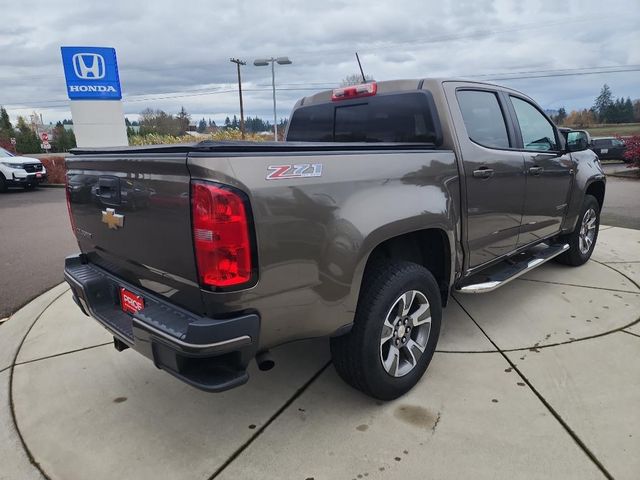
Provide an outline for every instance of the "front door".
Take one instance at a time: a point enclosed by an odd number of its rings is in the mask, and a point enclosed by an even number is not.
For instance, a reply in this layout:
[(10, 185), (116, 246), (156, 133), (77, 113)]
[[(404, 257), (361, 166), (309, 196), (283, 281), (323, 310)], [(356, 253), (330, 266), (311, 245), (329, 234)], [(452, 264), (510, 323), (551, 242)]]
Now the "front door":
[(569, 154), (562, 151), (557, 130), (542, 112), (526, 99), (510, 95), (510, 106), (515, 117), (516, 133), (521, 144), (524, 157), (526, 178), (525, 199), (522, 222), (517, 246), (522, 246), (555, 234), (559, 231), (566, 212), (573, 171), (573, 163)]
[(467, 267), (472, 268), (493, 260), (516, 249), (521, 223), (525, 184), (523, 152), (514, 149), (514, 133), (507, 120), (504, 96), (489, 88), (462, 87), (456, 88), (456, 84), (446, 83), (449, 98), (455, 97), (457, 101), (450, 103), (455, 125), (464, 125), (464, 131), (458, 131), (466, 185), (466, 246), (468, 262)]

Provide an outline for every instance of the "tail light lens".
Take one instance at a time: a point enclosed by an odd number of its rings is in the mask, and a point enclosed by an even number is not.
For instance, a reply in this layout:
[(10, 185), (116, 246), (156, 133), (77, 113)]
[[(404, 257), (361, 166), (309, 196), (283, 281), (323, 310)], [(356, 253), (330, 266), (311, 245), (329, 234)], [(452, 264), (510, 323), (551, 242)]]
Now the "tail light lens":
[(236, 286), (249, 282), (252, 277), (252, 259), (248, 217), (244, 198), (229, 187), (224, 187), (203, 182), (192, 182), (191, 189), (193, 238), (200, 283), (205, 286), (222, 287)]
[(76, 227), (74, 218), (72, 213), (71, 206), (71, 192), (70, 190), (68, 174), (65, 174), (65, 186), (66, 200), (69, 217), (73, 234), (76, 236)]

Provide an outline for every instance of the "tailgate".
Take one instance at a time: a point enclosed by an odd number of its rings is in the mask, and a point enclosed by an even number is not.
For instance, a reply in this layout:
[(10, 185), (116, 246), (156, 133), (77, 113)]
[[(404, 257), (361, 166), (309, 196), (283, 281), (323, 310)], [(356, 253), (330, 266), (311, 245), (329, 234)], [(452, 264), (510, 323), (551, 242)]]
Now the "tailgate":
[(69, 156), (66, 161), (71, 214), (75, 222), (75, 232), (81, 251), (87, 255), (89, 261), (132, 284), (170, 299), (174, 303), (197, 313), (204, 312), (199, 288), (192, 240), (190, 202), (190, 178), (185, 153), (164, 153), (148, 154), (133, 154)]

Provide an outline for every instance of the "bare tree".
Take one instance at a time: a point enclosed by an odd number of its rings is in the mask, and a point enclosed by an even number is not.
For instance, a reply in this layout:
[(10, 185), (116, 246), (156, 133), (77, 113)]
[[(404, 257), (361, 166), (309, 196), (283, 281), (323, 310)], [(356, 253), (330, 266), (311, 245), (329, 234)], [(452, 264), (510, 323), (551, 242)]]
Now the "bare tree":
[(366, 82), (363, 79), (361, 74), (350, 74), (343, 79), (340, 86), (347, 86), (356, 85), (364, 83), (374, 81), (373, 77), (369, 75), (365, 75)]

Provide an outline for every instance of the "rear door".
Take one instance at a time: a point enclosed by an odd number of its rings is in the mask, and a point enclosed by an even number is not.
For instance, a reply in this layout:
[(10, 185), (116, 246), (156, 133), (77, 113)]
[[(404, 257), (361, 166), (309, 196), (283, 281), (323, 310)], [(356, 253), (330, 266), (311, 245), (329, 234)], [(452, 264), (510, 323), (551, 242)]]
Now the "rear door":
[(522, 224), (517, 246), (522, 246), (539, 240), (558, 232), (566, 212), (573, 171), (573, 161), (568, 153), (563, 153), (557, 129), (535, 104), (524, 98), (510, 93), (509, 98), (509, 106), (514, 118), (518, 145), (524, 155), (526, 180), (525, 197)]
[(91, 262), (134, 285), (170, 299), (175, 303), (197, 313), (203, 312), (192, 242), (190, 207), (190, 178), (185, 153), (173, 153), (155, 154), (134, 153), (114, 155), (102, 154), (68, 157), (66, 161), (68, 170), (68, 189), (71, 213), (75, 223), (75, 233), (81, 250)]
[(523, 153), (513, 149), (515, 140), (512, 126), (507, 120), (508, 116), (502, 95), (492, 88), (459, 86), (453, 82), (446, 82), (445, 87), (449, 100), (462, 156), (466, 187), (466, 241), (469, 262), (467, 266), (473, 268), (510, 252), (516, 248), (521, 221), (525, 186)]

